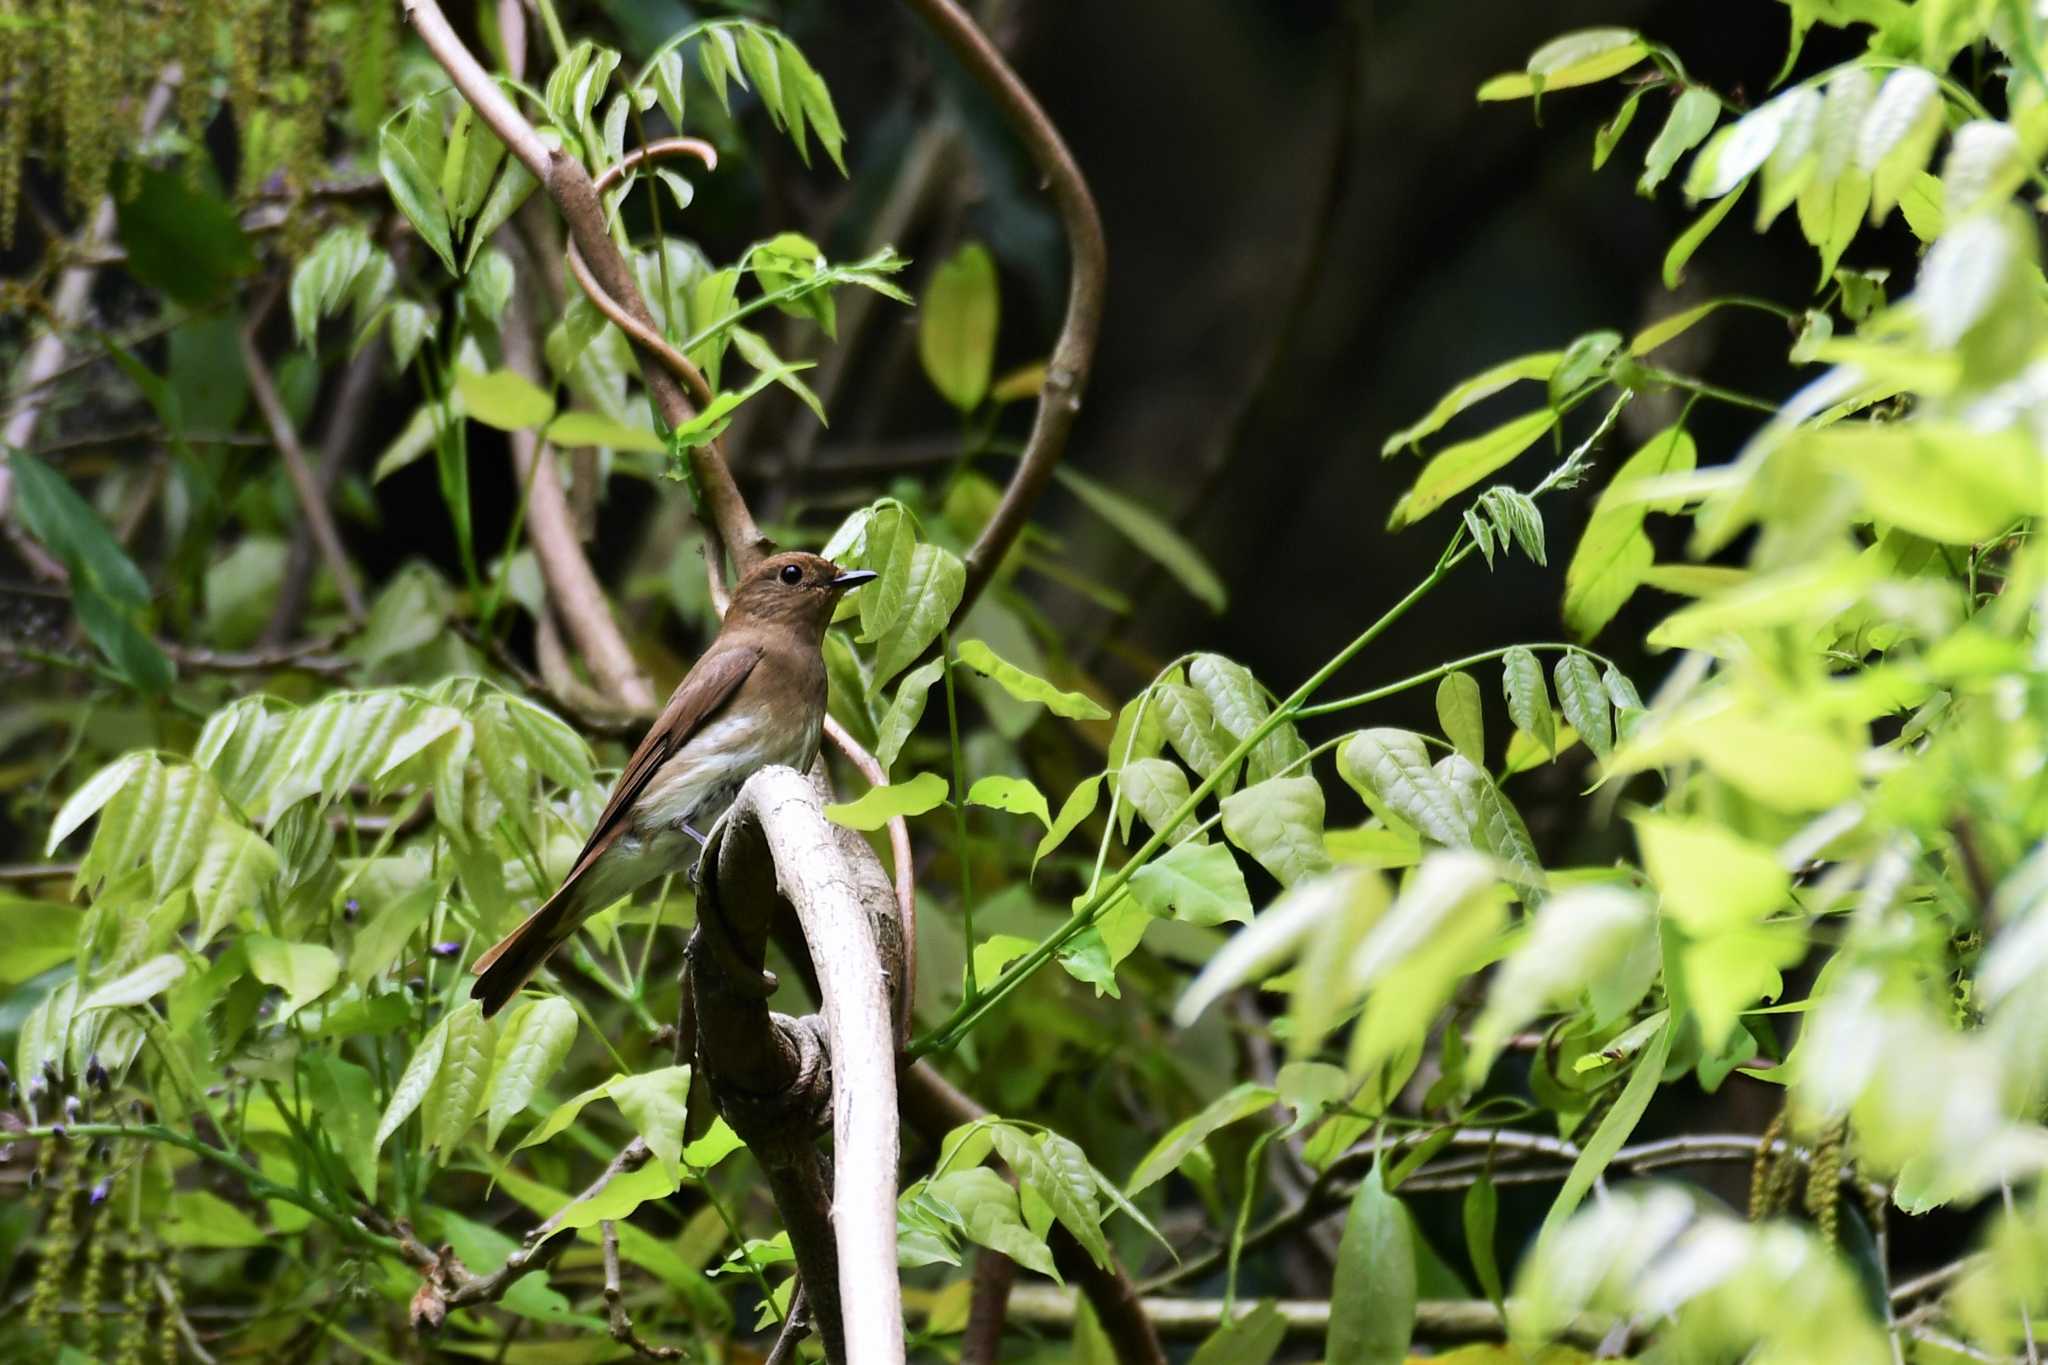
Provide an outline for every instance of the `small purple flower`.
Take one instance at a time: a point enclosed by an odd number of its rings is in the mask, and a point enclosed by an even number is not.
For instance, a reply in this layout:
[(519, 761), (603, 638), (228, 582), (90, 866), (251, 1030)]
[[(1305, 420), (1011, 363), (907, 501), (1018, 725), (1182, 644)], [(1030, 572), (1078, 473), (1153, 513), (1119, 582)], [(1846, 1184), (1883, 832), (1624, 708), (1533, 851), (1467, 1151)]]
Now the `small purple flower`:
[(106, 1201), (111, 1194), (112, 1184), (111, 1178), (103, 1177), (92, 1186), (89, 1195), (89, 1206), (96, 1207)]
[(89, 1056), (86, 1071), (87, 1082), (93, 1089), (103, 1091), (110, 1085), (110, 1074), (100, 1060), (95, 1052)]
[(64, 1110), (66, 1121), (74, 1123), (80, 1121), (82, 1114), (82, 1106), (77, 1096), (67, 1096), (64, 1103)]
[(352, 897), (345, 900), (343, 906), (344, 921), (353, 924), (356, 920), (360, 911), (359, 901)]
[(443, 958), (452, 958), (461, 952), (462, 944), (458, 941), (444, 941), (433, 944), (431, 950), (435, 956)]
[(67, 1138), (67, 1130), (64, 1124), (59, 1123), (51, 1125), (50, 1134), (55, 1140), (62, 1141)]

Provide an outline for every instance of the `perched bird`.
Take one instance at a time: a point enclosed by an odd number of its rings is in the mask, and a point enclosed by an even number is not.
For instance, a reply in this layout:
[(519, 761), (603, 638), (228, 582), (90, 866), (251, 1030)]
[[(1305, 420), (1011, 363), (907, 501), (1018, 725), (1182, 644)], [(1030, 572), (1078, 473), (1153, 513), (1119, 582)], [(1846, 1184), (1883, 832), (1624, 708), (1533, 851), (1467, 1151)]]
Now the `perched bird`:
[(877, 576), (869, 571), (847, 571), (815, 554), (792, 552), (766, 558), (747, 573), (734, 591), (718, 635), (676, 689), (626, 765), (583, 850), (559, 890), (475, 963), (472, 993), (488, 1016), (502, 1007), (589, 915), (662, 875), (687, 870), (712, 823), (727, 809), (748, 777), (766, 765), (808, 769), (819, 749), (827, 699), (827, 678), (822, 651), (824, 635), (841, 594)]

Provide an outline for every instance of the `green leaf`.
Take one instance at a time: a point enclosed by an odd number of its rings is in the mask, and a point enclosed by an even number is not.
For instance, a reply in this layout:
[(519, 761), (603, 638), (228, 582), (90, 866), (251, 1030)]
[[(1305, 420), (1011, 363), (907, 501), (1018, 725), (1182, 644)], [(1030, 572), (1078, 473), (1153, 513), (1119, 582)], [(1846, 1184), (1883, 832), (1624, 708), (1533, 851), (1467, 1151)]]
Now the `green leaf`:
[(1152, 915), (1171, 915), (1190, 923), (1208, 926), (1226, 922), (1249, 923), (1252, 917), (1252, 906), (1243, 875), (1229, 849), (1225, 845), (1184, 843), (1167, 850), (1137, 871), (1128, 884), (1133, 895)]
[(659, 454), (667, 450), (664, 441), (651, 431), (629, 425), (599, 413), (578, 411), (561, 414), (548, 423), (543, 433), (544, 438), (556, 446), (569, 449), (591, 447)]
[(1104, 775), (1096, 773), (1077, 784), (1062, 804), (1047, 833), (1039, 842), (1034, 852), (1033, 869), (1050, 852), (1061, 845), (1073, 831), (1095, 811), (1099, 804)]
[[(1198, 654), (1187, 667), (1189, 681), (1204, 697), (1217, 724), (1237, 743), (1248, 739), (1272, 712), (1268, 699), (1252, 673), (1242, 665), (1216, 654)], [(1261, 739), (1246, 758), (1248, 777), (1254, 782), (1285, 774), (1307, 758), (1308, 750), (1293, 723), (1285, 722)]]
[(287, 1004), (278, 1016), (281, 1023), (333, 987), (340, 974), (340, 960), (332, 949), (320, 944), (288, 942), (263, 934), (249, 934), (240, 941), (247, 954), (250, 974), (259, 981), (284, 992)]
[(874, 787), (853, 802), (828, 804), (824, 812), (833, 822), (848, 828), (867, 831), (879, 829), (898, 816), (913, 816), (927, 812), (946, 802), (949, 789), (946, 779), (934, 773), (921, 773), (906, 783)]
[(1051, 814), (1045, 797), (1029, 779), (1004, 775), (991, 775), (979, 779), (971, 786), (966, 798), (967, 804), (1035, 817), (1041, 825), (1050, 828)]
[(1125, 1195), (1133, 1198), (1143, 1190), (1178, 1169), (1190, 1154), (1218, 1130), (1263, 1112), (1277, 1101), (1277, 1092), (1270, 1087), (1248, 1081), (1241, 1083), (1165, 1133), (1140, 1161), (1125, 1184)]
[(1455, 847), (1470, 846), (1473, 822), (1432, 765), (1422, 738), (1412, 732), (1388, 728), (1375, 728), (1359, 732), (1344, 742), (1338, 752), (1338, 772), (1383, 819), (1392, 814), (1437, 843)]
[(1664, 1012), (1665, 1024), (1649, 1047), (1638, 1057), (1633, 1074), (1591, 1138), (1586, 1142), (1543, 1222), (1536, 1243), (1538, 1256), (1566, 1223), (1636, 1127), (1661, 1082), (1677, 1026), (1677, 1017)]
[(1055, 467), (1054, 474), (1084, 505), (1172, 575), (1183, 589), (1218, 614), (1227, 606), (1227, 592), (1221, 580), (1197, 548), (1165, 520), (1138, 501), (1082, 475), (1063, 464)]
[(1553, 757), (1557, 751), (1555, 727), (1548, 690), (1541, 665), (1530, 650), (1517, 646), (1503, 655), (1504, 689), (1510, 716), (1518, 728), (1529, 734)]
[(1563, 889), (1539, 909), (1529, 932), (1492, 979), (1485, 1006), (1470, 1030), (1464, 1080), (1467, 1090), (1481, 1086), (1508, 1038), (1547, 1009), (1571, 1009), (1587, 990), (1608, 1003), (1613, 1014), (1634, 1006), (1649, 986), (1657, 965), (1656, 918), (1644, 896), (1615, 886), (1583, 885)]
[(150, 602), (150, 590), (146, 579), (98, 515), (55, 469), (23, 451), (8, 451), (8, 465), (14, 475), (19, 514), (30, 532), (71, 570), (75, 578), (83, 578), (112, 602), (136, 609)]
[(1489, 1175), (1483, 1171), (1464, 1197), (1461, 1210), (1463, 1229), (1470, 1262), (1483, 1295), (1498, 1308), (1504, 1303), (1504, 1292), (1495, 1249), (1498, 1208), (1498, 1193)]
[(51, 902), (0, 892), (0, 985), (19, 986), (50, 968), (71, 960), (77, 952), (78, 925)]
[(1564, 356), (1563, 352), (1551, 351), (1526, 355), (1503, 362), (1456, 385), (1418, 422), (1389, 436), (1381, 447), (1382, 458), (1388, 457), (1439, 430), (1464, 410), (1522, 380), (1548, 380)]
[(1640, 358), (1659, 348), (1689, 330), (1701, 320), (1734, 301), (1726, 298), (1716, 298), (1664, 318), (1643, 328), (1629, 341), (1628, 354)]
[(904, 745), (920, 720), (926, 707), (929, 692), (945, 667), (944, 659), (934, 659), (903, 676), (890, 705), (877, 726), (876, 757), (885, 770), (893, 766)]
[(965, 567), (957, 555), (936, 545), (921, 542), (914, 547), (905, 589), (903, 607), (887, 634), (877, 643), (871, 687), (877, 690), (922, 655), (948, 623), (965, 590)]
[(1403, 1202), (1386, 1190), (1381, 1162), (1376, 1159), (1354, 1195), (1339, 1244), (1325, 1348), (1326, 1359), (1351, 1365), (1399, 1365), (1406, 1358), (1414, 1329), (1417, 1288), (1412, 1222)]
[(1227, 838), (1258, 861), (1284, 886), (1328, 870), (1332, 862), (1323, 844), (1324, 801), (1320, 785), (1313, 777), (1272, 778), (1229, 796), (1221, 802), (1222, 825)]
[(1595, 506), (1565, 575), (1564, 619), (1577, 637), (1588, 640), (1599, 632), (1642, 583), (1654, 560), (1654, 549), (1643, 529), (1645, 514), (1653, 508), (1632, 494), (1631, 486), (1665, 474), (1689, 471), (1695, 467), (1697, 455), (1692, 437), (1681, 427), (1673, 426), (1650, 438), (1617, 472)]
[(1020, 1265), (1057, 1279), (1058, 1273), (1048, 1246), (1025, 1226), (1020, 1213), (1018, 1193), (1002, 1177), (983, 1165), (963, 1170), (950, 1171), (930, 1181), (926, 1190), (959, 1213), (969, 1240), (1008, 1256)]
[(421, 1040), (395, 1086), (373, 1136), (373, 1145), (378, 1151), (389, 1138), (421, 1105), (434, 1085), (446, 1050), (449, 1016), (444, 1016)]
[(369, 1071), (324, 1049), (309, 1049), (303, 1054), (307, 1099), (321, 1129), (366, 1197), (376, 1198), (379, 1167), (375, 1142), (376, 1084)]
[(935, 268), (924, 297), (918, 335), (919, 353), (926, 375), (942, 397), (964, 413), (975, 409), (986, 395), (992, 370), (999, 315), (999, 299), (995, 264), (988, 250), (978, 242), (969, 242)]
[(610, 1083), (609, 1097), (658, 1159), (670, 1171), (679, 1174), (691, 1073), (689, 1065), (675, 1065), (628, 1077), (616, 1078)]
[(1456, 749), (1475, 764), (1484, 765), (1484, 728), (1481, 690), (1476, 680), (1461, 671), (1448, 674), (1440, 681), (1436, 694), (1435, 703), (1439, 724)]
[(521, 1150), (544, 1143), (566, 1130), (589, 1104), (608, 1096), (613, 1083), (621, 1079), (617, 1074), (609, 1079), (585, 1090), (558, 1105), (545, 1119), (525, 1136), (514, 1150)]
[(1649, 87), (1638, 87), (1630, 92), (1609, 121), (1596, 131), (1592, 167), (1596, 172), (1602, 168), (1633, 121), (1641, 100)]
[(451, 275), (459, 274), (454, 258), (449, 219), (434, 175), (420, 163), (415, 149), (388, 124), (380, 131), (378, 164), (380, 172), (394, 201), (410, 221), (421, 238), (440, 259)]
[(1798, 119), (1811, 102), (1811, 94), (1799, 86), (1761, 105), (1715, 134), (1691, 163), (1683, 191), (1689, 200), (1719, 199), (1738, 189), (1765, 163), (1779, 143), (1788, 125)]
[(130, 609), (120, 606), (89, 582), (73, 583), (73, 604), (85, 633), (124, 680), (143, 693), (155, 695), (165, 692), (175, 677), (175, 669), (159, 647), (133, 623)]
[(1558, 660), (1553, 670), (1557, 694), (1566, 719), (1599, 760), (1604, 762), (1613, 749), (1614, 737), (1608, 698), (1592, 660), (1577, 651), (1569, 651)]
[(1189, 1360), (1189, 1365), (1267, 1365), (1277, 1353), (1287, 1334), (1288, 1321), (1272, 1302), (1262, 1302), (1242, 1317), (1225, 1323), (1206, 1339)]
[(1549, 407), (1512, 420), (1480, 436), (1450, 446), (1433, 457), (1394, 508), (1387, 523), (1392, 530), (1413, 524), (1480, 480), (1500, 470), (1548, 432), (1557, 420), (1557, 412)]
[(157, 289), (188, 308), (197, 309), (215, 302), (234, 281), (253, 272), (258, 261), (230, 203), (209, 191), (181, 169), (160, 168), (138, 159), (125, 168), (134, 191), (114, 195), (120, 240), (125, 252), (124, 268), (144, 284)]
[(455, 385), (467, 413), (476, 420), (501, 430), (511, 431), (543, 426), (555, 415), (555, 401), (548, 393), (520, 374), (504, 368), (483, 374), (459, 364), (455, 370)]
[(1685, 264), (1732, 209), (1741, 196), (1741, 186), (1720, 199), (1708, 209), (1673, 242), (1664, 259), (1662, 277), (1666, 288), (1676, 289), (1682, 281)]
[(1169, 831), (1163, 826), (1186, 802), (1192, 791), (1184, 770), (1170, 760), (1153, 758), (1134, 761), (1123, 766), (1117, 773), (1116, 790), (1125, 807), (1143, 817), (1154, 830), (1167, 833), (1169, 840), (1179, 841), (1192, 835), (1196, 823), (1191, 814)]
[(536, 1094), (556, 1077), (576, 1038), (578, 1023), (574, 1008), (563, 998), (551, 996), (522, 1004), (502, 1030), (492, 1074), (487, 1113), (486, 1145), (494, 1147), (508, 1123), (526, 1110)]
[(1936, 77), (1921, 68), (1907, 67), (1894, 70), (1881, 86), (1859, 130), (1856, 157), (1858, 167), (1871, 177), (1871, 221), (1880, 226), (1916, 176), (1923, 172), (1943, 128), (1943, 105)]
[(854, 598), (861, 624), (859, 639), (863, 642), (879, 641), (898, 619), (909, 596), (910, 576), (918, 540), (913, 519), (904, 508), (892, 500), (868, 509), (855, 545), (857, 566), (874, 571), (878, 579), (864, 586)]
[(271, 1237), (242, 1210), (204, 1189), (176, 1190), (171, 1196), (168, 1208), (153, 1225), (153, 1232), (168, 1247), (211, 1249), (233, 1249), (262, 1246), (270, 1243)]
[(989, 1130), (996, 1152), (1011, 1166), (1024, 1188), (1040, 1197), (1100, 1268), (1108, 1269), (1112, 1261), (1102, 1229), (1093, 1173), (1084, 1156), (1073, 1144), (1050, 1133), (1033, 1138), (1007, 1124), (996, 1124)]
[(63, 840), (120, 794), (128, 790), (131, 782), (141, 769), (157, 766), (153, 755), (132, 752), (101, 768), (67, 799), (54, 818), (44, 848), (44, 857), (52, 856)]
[(1645, 169), (1637, 183), (1638, 192), (1646, 196), (1652, 195), (1659, 184), (1667, 177), (1679, 158), (1701, 142), (1712, 130), (1720, 115), (1720, 99), (1711, 91), (1702, 87), (1689, 87), (1675, 101), (1670, 114), (1646, 155)]
[(984, 641), (968, 638), (957, 643), (955, 653), (958, 662), (998, 683), (1007, 693), (1021, 701), (1041, 703), (1055, 714), (1069, 719), (1088, 720), (1108, 720), (1110, 713), (1084, 694), (1064, 690), (1002, 659)]
[[(76, 1004), (75, 1014), (83, 1014), (102, 1009), (128, 1007), (142, 1004), (166, 990), (186, 974), (187, 964), (184, 958), (174, 953), (166, 953), (150, 959), (120, 976), (97, 987)], [(53, 909), (48, 914), (61, 913)]]
[(1530, 56), (1524, 72), (1495, 76), (1480, 87), (1477, 98), (1485, 102), (1537, 96), (1544, 91), (1594, 83), (1629, 69), (1648, 56), (1649, 47), (1635, 31), (1618, 28), (1597, 28), (1577, 31), (1550, 41)]
[[(1196, 774), (1205, 780), (1219, 771), (1235, 746), (1217, 723), (1205, 695), (1181, 682), (1165, 681), (1154, 685), (1151, 691), (1154, 713), (1169, 744)], [(1235, 769), (1223, 775), (1218, 787), (1218, 792), (1228, 792), (1234, 785)]]

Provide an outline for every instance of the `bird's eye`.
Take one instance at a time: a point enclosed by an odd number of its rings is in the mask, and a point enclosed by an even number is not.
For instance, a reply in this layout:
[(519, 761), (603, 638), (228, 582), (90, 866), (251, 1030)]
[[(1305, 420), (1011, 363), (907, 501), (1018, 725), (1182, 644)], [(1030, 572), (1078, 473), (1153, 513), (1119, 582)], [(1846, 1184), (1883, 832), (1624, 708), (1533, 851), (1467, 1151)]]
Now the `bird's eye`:
[(797, 586), (802, 580), (802, 570), (797, 564), (788, 564), (781, 569), (779, 576), (783, 583), (790, 586)]

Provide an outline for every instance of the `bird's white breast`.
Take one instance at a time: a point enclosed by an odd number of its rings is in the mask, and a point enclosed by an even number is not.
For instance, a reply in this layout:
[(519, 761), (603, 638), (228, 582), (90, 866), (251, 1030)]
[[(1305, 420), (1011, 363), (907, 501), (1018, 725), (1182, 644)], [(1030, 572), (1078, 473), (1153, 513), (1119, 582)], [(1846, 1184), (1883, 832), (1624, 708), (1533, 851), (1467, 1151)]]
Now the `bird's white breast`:
[(633, 807), (632, 823), (636, 830), (650, 832), (692, 825), (702, 835), (730, 803), (746, 778), (761, 767), (776, 763), (805, 769), (815, 756), (816, 725), (767, 727), (752, 713), (729, 713), (707, 723), (655, 772)]

